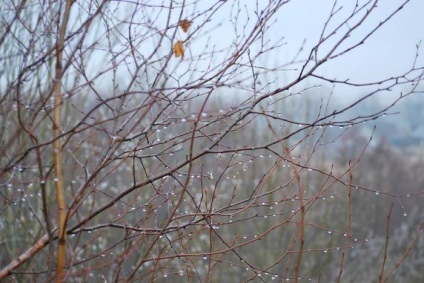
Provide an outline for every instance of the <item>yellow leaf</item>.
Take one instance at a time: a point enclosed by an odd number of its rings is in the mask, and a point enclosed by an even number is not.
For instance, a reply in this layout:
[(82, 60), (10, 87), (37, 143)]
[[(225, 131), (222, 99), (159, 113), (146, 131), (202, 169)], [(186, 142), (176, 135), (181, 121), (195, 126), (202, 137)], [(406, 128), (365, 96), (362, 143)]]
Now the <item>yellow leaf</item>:
[(181, 55), (183, 61), (184, 58), (184, 54), (183, 43), (182, 41), (177, 41), (174, 45), (174, 51), (175, 57), (180, 57)]
[(185, 33), (187, 32), (190, 27), (192, 23), (192, 22), (186, 19), (182, 20), (180, 20), (179, 23), (179, 25)]

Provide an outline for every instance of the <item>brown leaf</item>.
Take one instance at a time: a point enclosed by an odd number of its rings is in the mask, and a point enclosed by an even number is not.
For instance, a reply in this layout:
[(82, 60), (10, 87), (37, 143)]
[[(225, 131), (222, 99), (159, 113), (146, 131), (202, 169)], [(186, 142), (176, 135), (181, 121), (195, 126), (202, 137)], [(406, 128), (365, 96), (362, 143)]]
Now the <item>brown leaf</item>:
[(182, 41), (177, 41), (174, 45), (174, 53), (175, 57), (180, 57), (181, 55), (183, 61), (184, 58), (184, 54), (183, 43)]
[(190, 27), (192, 23), (192, 22), (186, 19), (182, 20), (180, 20), (179, 23), (179, 25), (185, 33), (187, 32)]

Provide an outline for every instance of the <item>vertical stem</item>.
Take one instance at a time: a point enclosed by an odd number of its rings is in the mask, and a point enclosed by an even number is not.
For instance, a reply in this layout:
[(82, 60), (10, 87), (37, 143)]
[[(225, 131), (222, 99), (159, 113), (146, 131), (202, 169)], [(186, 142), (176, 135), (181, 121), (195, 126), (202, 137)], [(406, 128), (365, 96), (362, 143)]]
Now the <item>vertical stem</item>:
[(342, 252), (341, 260), (340, 264), (339, 273), (337, 281), (337, 283), (340, 283), (341, 281), (344, 265), (348, 250), (349, 250), (350, 241), (351, 237), (351, 232), (352, 212), (352, 188), (353, 180), (352, 165), (350, 160), (349, 163), (349, 177), (348, 198), (348, 217), (347, 238), (344, 248)]
[[(300, 208), (300, 220), (296, 226), (295, 234), (293, 237), (293, 243), (295, 243), (295, 238), (298, 232), (300, 237), (299, 246), (299, 250), (297, 256), (295, 270), (295, 283), (299, 282), (299, 275), (301, 266), (301, 262), (304, 249), (305, 239), (305, 224), (306, 210), (303, 198), (303, 189), (299, 173), (298, 166), (294, 160), (291, 151), (290, 147), (281, 140), (280, 143), (291, 164), (293, 165), (294, 177), (296, 179), (298, 186), (298, 192)], [(277, 134), (267, 119), (268, 123), (268, 127), (276, 137)], [(265, 110), (261, 108), (263, 112)]]
[(300, 205), (300, 220), (297, 225), (300, 231), (299, 239), (300, 237), (299, 246), (299, 250), (296, 262), (295, 271), (295, 282), (297, 283), (299, 280), (299, 274), (301, 265), (301, 261), (303, 253), (304, 246), (305, 240), (305, 233), (304, 229), (305, 225), (305, 218), (306, 212), (303, 199), (303, 190), (299, 173), (297, 166), (292, 156), (291, 151), (288, 145), (284, 146), (285, 151), (292, 163), (295, 177), (298, 184), (299, 199)]
[(384, 268), (386, 263), (387, 257), (387, 253), (389, 240), (390, 232), (390, 222), (393, 205), (393, 203), (392, 201), (387, 217), (386, 235), (386, 239), (385, 243), (383, 261), (379, 277), (379, 281), (380, 283), (383, 282)]
[[(58, 240), (57, 263), (56, 282), (63, 282), (65, 276), (66, 254), (66, 207), (63, 181), (62, 162), (62, 145), (60, 140), (61, 130), (61, 118), (62, 96), (61, 90), (62, 76), (63, 69), (62, 64), (64, 44), (66, 29), (70, 14), (70, 10), (74, 0), (67, 0), (62, 24), (60, 28), (56, 45), (56, 68), (55, 79), (53, 89), (54, 102), (53, 119), (53, 133), (54, 137), (53, 152), (53, 156), (55, 179), (56, 197), (59, 223), (58, 224)], [(60, 15), (57, 20), (60, 21)]]

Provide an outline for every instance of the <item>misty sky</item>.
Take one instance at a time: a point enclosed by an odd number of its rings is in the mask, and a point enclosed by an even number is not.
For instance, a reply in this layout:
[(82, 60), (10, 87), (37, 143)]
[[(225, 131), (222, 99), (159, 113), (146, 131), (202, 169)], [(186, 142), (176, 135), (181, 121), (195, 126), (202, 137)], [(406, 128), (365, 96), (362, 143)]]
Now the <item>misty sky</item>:
[[(189, 33), (199, 28), (186, 43), (186, 55), (183, 62), (176, 58), (170, 62), (170, 69), (175, 68), (175, 76), (183, 80), (193, 61), (197, 61), (196, 68), (201, 74), (202, 64), (222, 65), (223, 57), (228, 58), (241, 40), (235, 40), (236, 36), (246, 37), (243, 28), (249, 31), (257, 22), (255, 12), (264, 9), (270, 1), (265, 0), (251, 1), (209, 1), (192, 0), (186, 1), (184, 8), (175, 1), (171, 15), (168, 14), (169, 1), (158, 1), (159, 8), (150, 7), (132, 19), (133, 4), (126, 5), (119, 2), (113, 2), (108, 6), (110, 11), (119, 10), (119, 14), (114, 14), (114, 23), (121, 21), (127, 23), (131, 21), (135, 23), (131, 26), (134, 34), (138, 32), (142, 33), (147, 23), (152, 23), (153, 31), (163, 31), (169, 16), (172, 23), (177, 23), (180, 16), (194, 21)], [(411, 0), (405, 7), (361, 46), (346, 54), (324, 64), (314, 73), (342, 80), (349, 79), (353, 82), (369, 82), (401, 74), (410, 69), (415, 57), (417, 43), (424, 38), (424, 0)], [(292, 61), (304, 41), (304, 48), (296, 60), (303, 61), (307, 58), (312, 47), (317, 44), (323, 27), (328, 18), (334, 1), (320, 0), (315, 1), (305, 0), (293, 0), (283, 5), (268, 23), (270, 26), (263, 39), (270, 41), (270, 46), (280, 43), (280, 47), (266, 52), (255, 61), (255, 65), (270, 68), (279, 67)], [(388, 15), (393, 12), (402, 1), (386, 1), (381, 2), (370, 18), (365, 21), (340, 48), (344, 48), (351, 44), (356, 43)], [(343, 0), (335, 2), (340, 10), (329, 23), (328, 29), (334, 28), (351, 13), (356, 2), (352, 0)], [(170, 53), (175, 40), (185, 40), (188, 35), (177, 29), (176, 38), (171, 37), (176, 28), (171, 28), (166, 31), (167, 39), (161, 43), (159, 55)], [(271, 73), (279, 78), (280, 85), (298, 76), (301, 64), (288, 66), (293, 70)], [(358, 17), (348, 22), (334, 37), (321, 47), (319, 55), (323, 56), (348, 28), (348, 25), (354, 25)], [(141, 54), (145, 55), (156, 48), (157, 40), (148, 37), (137, 46)], [(119, 53), (128, 49), (127, 28), (123, 28), (122, 38), (118, 38), (118, 45), (113, 48)], [(96, 56), (99, 64), (91, 64), (94, 72), (98, 72), (100, 67), (109, 68), (110, 59), (106, 60), (101, 56)], [(215, 13), (202, 13), (217, 4), (222, 6)], [(419, 66), (424, 64), (424, 46), (420, 47)], [(122, 80), (129, 79), (125, 65), (122, 67)], [(240, 61), (245, 64), (248, 62), (246, 53)], [(254, 44), (250, 48), (253, 54), (258, 47)], [(273, 85), (269, 88), (282, 86)], [(358, 1), (362, 4), (368, 1)], [(95, 35), (104, 33), (96, 32)]]
[[(365, 45), (335, 61), (326, 68), (324, 72), (341, 78), (350, 78), (354, 80), (366, 80), (370, 78), (382, 78), (394, 74), (399, 74), (409, 69), (415, 57), (416, 44), (424, 38), (424, 1), (410, 1), (404, 9), (387, 23), (369, 39), (366, 41)], [(305, 38), (312, 42), (317, 37), (328, 15), (332, 5), (332, 1), (315, 1), (300, 0), (289, 3), (290, 10), (284, 11), (279, 16), (280, 23), (274, 32), (278, 33), (281, 28), (289, 42), (295, 42), (300, 43)], [(401, 1), (381, 1), (371, 21), (365, 22), (361, 31), (366, 31), (376, 26), (381, 19), (392, 12)], [(350, 7), (346, 3), (352, 3), (356, 1), (339, 1), (339, 5), (343, 5), (348, 12)], [(419, 60), (424, 63), (424, 53)], [(421, 53), (424, 52), (424, 48), (421, 46)], [(358, 37), (365, 33), (357, 33)]]
[[(341, 80), (349, 79), (353, 82), (366, 83), (402, 74), (410, 69), (415, 58), (416, 46), (424, 36), (424, 1), (418, 0), (412, 0), (396, 15), (371, 37), (367, 39), (363, 45), (344, 55), (325, 63), (314, 73)], [(270, 41), (270, 46), (278, 42), (284, 44), (280, 47), (269, 51), (255, 61), (255, 65), (270, 68), (283, 65), (293, 60), (304, 42), (303, 51), (296, 59), (301, 61), (307, 58), (312, 47), (317, 44), (323, 27), (327, 20), (332, 8), (334, 1), (321, 1), (297, 0), (284, 5), (273, 17), (269, 22), (270, 27), (263, 38)], [(211, 17), (209, 22), (203, 26), (199, 33), (194, 34), (187, 45), (187, 55), (184, 61), (174, 60), (182, 65), (175, 71), (185, 73), (192, 59), (208, 50), (210, 53), (214, 50), (227, 50), (234, 46), (236, 36), (243, 37), (243, 27), (247, 30), (256, 24), (255, 11), (260, 11), (270, 2), (266, 1), (228, 1)], [(359, 42), (368, 32), (376, 27), (380, 21), (392, 13), (404, 1), (380, 1), (378, 7), (368, 19), (359, 27), (345, 43), (339, 46), (343, 49), (351, 44)], [(183, 13), (183, 17), (194, 18), (193, 27), (203, 24), (204, 17), (195, 17), (216, 1), (187, 1)], [(356, 1), (348, 0), (337, 1), (337, 7), (341, 9), (328, 24), (328, 30), (340, 24), (352, 11)], [(295, 70), (274, 73), (279, 79), (280, 83), (284, 83), (298, 76), (300, 65), (289, 66)], [(325, 54), (348, 28), (346, 24), (336, 36), (321, 47), (321, 56)], [(424, 42), (420, 48), (421, 55), (418, 59), (418, 65), (424, 65)], [(215, 62), (220, 62), (219, 57), (229, 55), (224, 52), (218, 54), (214, 53)], [(185, 35), (179, 30), (176, 37), (184, 39)], [(176, 11), (172, 16), (177, 20), (180, 15), (180, 11)], [(348, 22), (350, 26), (355, 24), (358, 17)], [(358, 1), (361, 5), (367, 1)], [(255, 44), (250, 49), (255, 51)]]

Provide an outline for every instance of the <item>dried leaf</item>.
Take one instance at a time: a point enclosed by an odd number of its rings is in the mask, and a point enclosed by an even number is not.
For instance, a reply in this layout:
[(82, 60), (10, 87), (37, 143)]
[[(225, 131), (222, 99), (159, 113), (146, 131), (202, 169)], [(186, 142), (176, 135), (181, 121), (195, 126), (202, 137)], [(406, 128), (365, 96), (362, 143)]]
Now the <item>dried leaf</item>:
[(174, 45), (174, 51), (175, 57), (180, 57), (181, 55), (183, 61), (184, 58), (184, 54), (183, 43), (182, 41), (177, 41)]
[(179, 25), (185, 33), (187, 32), (190, 27), (192, 23), (192, 22), (186, 19), (182, 20), (180, 20), (179, 23)]

